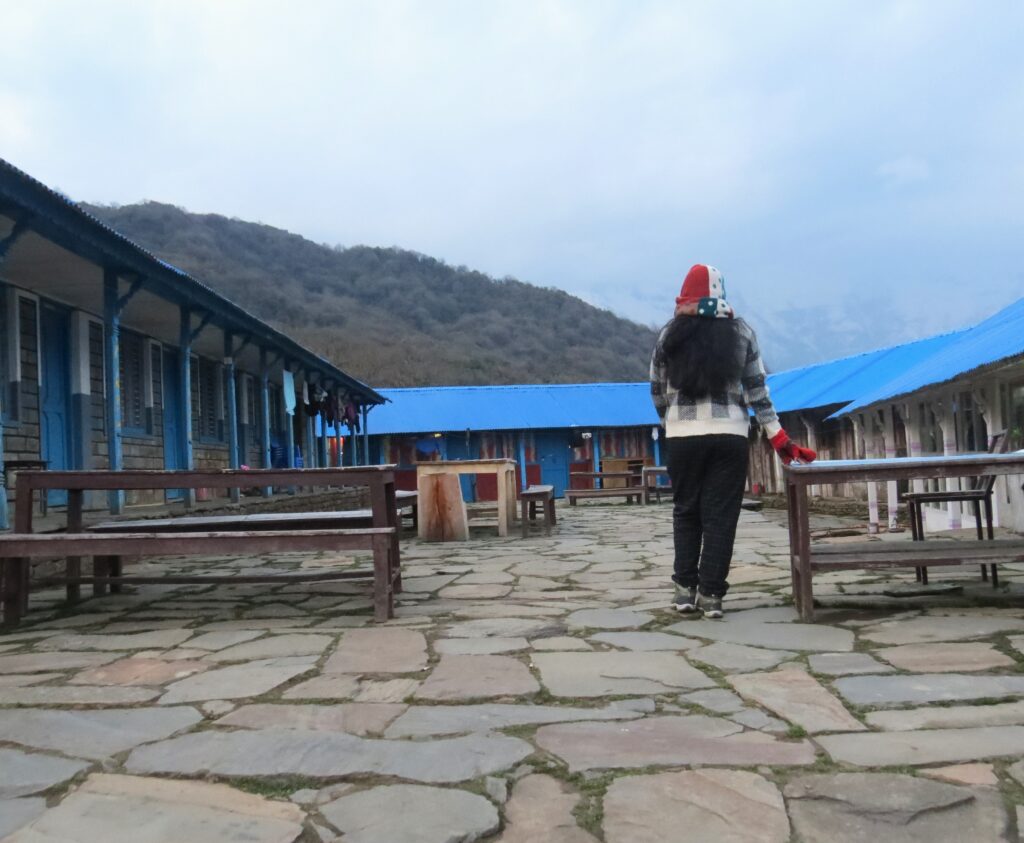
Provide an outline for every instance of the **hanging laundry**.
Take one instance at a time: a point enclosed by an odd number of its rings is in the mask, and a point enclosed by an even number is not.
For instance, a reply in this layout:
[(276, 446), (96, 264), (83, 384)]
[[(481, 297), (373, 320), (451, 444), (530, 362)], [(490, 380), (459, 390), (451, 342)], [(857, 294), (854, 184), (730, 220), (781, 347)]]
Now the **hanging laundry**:
[(293, 373), (287, 370), (283, 371), (283, 394), (286, 414), (290, 415), (294, 415), (296, 407), (296, 393)]

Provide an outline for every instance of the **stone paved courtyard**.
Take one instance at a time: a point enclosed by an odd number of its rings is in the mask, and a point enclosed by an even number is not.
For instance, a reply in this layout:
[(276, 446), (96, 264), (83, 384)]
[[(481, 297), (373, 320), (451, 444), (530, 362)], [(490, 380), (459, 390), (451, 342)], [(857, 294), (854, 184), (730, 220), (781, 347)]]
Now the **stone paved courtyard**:
[[(35, 594), (29, 623), (0, 639), (0, 841), (342, 841), (346, 843), (445, 843), (471, 840), (636, 843), (651, 841), (999, 841), (1016, 840), (1024, 794), (1024, 615), (1018, 571), (1005, 569), (999, 593), (980, 583), (977, 570), (935, 576), (927, 594), (915, 593), (912, 576), (828, 575), (815, 581), (824, 605), (814, 626), (797, 623), (789, 602), (785, 531), (777, 514), (743, 514), (724, 622), (685, 619), (668, 610), (671, 549), (669, 506), (596, 505), (562, 509), (559, 527), (551, 538), (483, 537), (462, 545), (403, 542), (405, 589), (396, 620), (383, 626), (369, 622), (368, 586), (362, 583), (261, 586), (144, 587), (61, 610), (58, 593)], [(353, 557), (299, 555), (261, 560), (145, 562), (145, 569), (263, 570), (352, 565)]]

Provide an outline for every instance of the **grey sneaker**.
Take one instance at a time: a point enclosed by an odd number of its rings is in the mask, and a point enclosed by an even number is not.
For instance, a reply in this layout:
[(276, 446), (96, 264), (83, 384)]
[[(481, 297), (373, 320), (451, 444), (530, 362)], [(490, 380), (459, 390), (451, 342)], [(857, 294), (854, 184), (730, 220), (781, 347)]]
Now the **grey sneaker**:
[(679, 613), (692, 613), (697, 611), (697, 588), (691, 588), (687, 589), (675, 583), (675, 596), (673, 602), (673, 606)]
[(705, 619), (719, 619), (723, 618), (724, 614), (722, 607), (722, 598), (714, 598), (698, 593), (696, 596), (696, 609), (702, 612)]

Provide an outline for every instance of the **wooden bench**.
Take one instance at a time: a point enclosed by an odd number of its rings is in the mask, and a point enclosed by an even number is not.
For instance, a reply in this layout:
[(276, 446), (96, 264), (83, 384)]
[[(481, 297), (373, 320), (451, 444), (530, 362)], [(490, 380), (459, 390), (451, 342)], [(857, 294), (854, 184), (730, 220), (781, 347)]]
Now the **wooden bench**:
[[(374, 618), (380, 622), (393, 616), (393, 595), (401, 591), (398, 522), (393, 465), (354, 468), (198, 471), (135, 471), (21, 472), (17, 479), (16, 533), (0, 535), (0, 590), (6, 627), (15, 626), (27, 609), (32, 558), (66, 558), (66, 575), (46, 578), (40, 582), (66, 585), (69, 602), (79, 599), (81, 583), (93, 583), (95, 593), (103, 593), (108, 585), (117, 590), (121, 583), (167, 582), (280, 582), (362, 578), (374, 578)], [(277, 523), (265, 521), (256, 529), (209, 530), (198, 527), (203, 518), (189, 517), (184, 528), (153, 528), (153, 523), (139, 522), (126, 534), (115, 521), (107, 531), (88, 532), (83, 524), (83, 495), (86, 490), (233, 488), (247, 486), (369, 486), (371, 525), (355, 529), (337, 529), (338, 519), (329, 522), (330, 529), (313, 529), (308, 525), (324, 526), (326, 522), (309, 521), (305, 512), (290, 514), (304, 529), (279, 529), (290, 525), (287, 513), (273, 514)], [(373, 552), (373, 571), (343, 571), (245, 576), (187, 575), (168, 577), (123, 576), (121, 558), (126, 556), (259, 553), (367, 549)], [(63, 489), (68, 491), (67, 526), (65, 534), (32, 534), (32, 502), (35, 489)], [(82, 557), (93, 557), (93, 576), (81, 576)]]
[(625, 497), (631, 505), (634, 501), (640, 505), (644, 490), (638, 486), (630, 487), (590, 489), (568, 489), (565, 493), (570, 505), (575, 506), (578, 499), (589, 498), (610, 498)]
[(654, 496), (658, 503), (661, 504), (661, 497), (663, 493), (672, 496), (672, 488), (670, 483), (660, 484), (659, 480), (663, 477), (668, 478), (668, 471), (666, 467), (658, 466), (644, 466), (641, 471), (641, 484), (644, 490), (643, 503), (648, 506)]
[(546, 535), (550, 535), (556, 519), (554, 496), (554, 487), (550, 485), (532, 485), (520, 493), (520, 497), (522, 509), (522, 535), (525, 539), (529, 533), (529, 523), (536, 520), (537, 505), (541, 504), (544, 514), (544, 530)]

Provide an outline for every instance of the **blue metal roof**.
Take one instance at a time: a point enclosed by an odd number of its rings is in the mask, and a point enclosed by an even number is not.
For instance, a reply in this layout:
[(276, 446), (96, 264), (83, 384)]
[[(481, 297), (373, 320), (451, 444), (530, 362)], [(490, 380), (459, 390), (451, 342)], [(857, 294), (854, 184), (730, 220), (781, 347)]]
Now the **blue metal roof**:
[(842, 409), (843, 413), (912, 393), (925, 387), (942, 384), (1024, 354), (1024, 297), (975, 326), (957, 333), (951, 341), (938, 348), (915, 365), (902, 367), (894, 371), (891, 377), (858, 395), (850, 405)]
[(961, 330), (852, 356), (774, 374), (767, 378), (771, 396), (778, 412), (787, 412), (850, 403), (883, 383), (929, 359), (960, 338), (967, 331)]
[(469, 386), (381, 389), (380, 393), (391, 402), (374, 408), (368, 418), (368, 428), (371, 435), (476, 430), (521, 430), (571, 428), (601, 428), (657, 425), (659, 421), (650, 398), (649, 383), (635, 383)]

